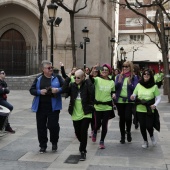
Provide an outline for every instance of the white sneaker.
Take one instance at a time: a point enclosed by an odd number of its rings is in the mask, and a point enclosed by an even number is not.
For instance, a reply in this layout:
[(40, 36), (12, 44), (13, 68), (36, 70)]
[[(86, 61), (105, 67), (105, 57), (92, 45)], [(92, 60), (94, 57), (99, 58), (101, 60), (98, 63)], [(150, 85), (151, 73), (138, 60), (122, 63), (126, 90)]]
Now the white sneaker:
[(148, 141), (144, 141), (144, 145), (143, 143), (142, 148), (146, 149), (147, 147), (148, 149), (149, 143), (148, 145)]
[(154, 136), (151, 137), (152, 145), (155, 146), (157, 145), (157, 141), (156, 141)]

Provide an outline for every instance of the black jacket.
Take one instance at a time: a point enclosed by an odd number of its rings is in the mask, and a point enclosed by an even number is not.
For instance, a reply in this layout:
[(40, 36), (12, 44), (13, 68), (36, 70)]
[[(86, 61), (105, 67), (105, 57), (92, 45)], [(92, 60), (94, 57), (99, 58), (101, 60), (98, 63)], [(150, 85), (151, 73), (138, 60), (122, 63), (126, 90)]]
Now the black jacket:
[(6, 94), (9, 94), (10, 91), (9, 90), (7, 87), (7, 83), (3, 80), (0, 79), (0, 100), (3, 100), (1, 99), (6, 100), (7, 97)]
[(71, 116), (73, 114), (73, 110), (76, 98), (77, 98), (79, 91), (80, 93), (81, 101), (84, 113), (84, 114), (88, 114), (93, 112), (94, 110), (94, 86), (88, 79), (83, 82), (79, 89), (77, 84), (74, 82), (75, 83), (70, 83), (71, 80), (68, 76), (65, 80), (65, 82), (62, 88), (63, 90), (63, 92), (68, 93), (68, 96), (70, 96), (70, 101), (68, 111)]

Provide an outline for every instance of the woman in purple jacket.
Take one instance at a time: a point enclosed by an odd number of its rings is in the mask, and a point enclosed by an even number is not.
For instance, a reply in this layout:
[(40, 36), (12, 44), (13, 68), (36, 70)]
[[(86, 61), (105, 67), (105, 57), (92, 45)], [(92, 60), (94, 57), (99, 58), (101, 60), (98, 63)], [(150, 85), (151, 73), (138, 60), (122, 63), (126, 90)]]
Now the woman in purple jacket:
[(138, 82), (138, 79), (135, 75), (134, 77), (133, 68), (133, 63), (129, 61), (125, 61), (122, 66), (122, 72), (116, 77), (115, 84), (116, 95), (114, 96), (116, 107), (117, 105), (118, 114), (120, 117), (119, 121), (119, 125), (121, 136), (121, 138), (120, 143), (123, 144), (125, 143), (125, 127), (126, 129), (127, 137), (127, 141), (130, 142), (132, 141), (131, 133), (132, 117), (132, 108), (133, 104), (130, 98), (131, 94), (132, 96), (133, 91), (136, 86)]

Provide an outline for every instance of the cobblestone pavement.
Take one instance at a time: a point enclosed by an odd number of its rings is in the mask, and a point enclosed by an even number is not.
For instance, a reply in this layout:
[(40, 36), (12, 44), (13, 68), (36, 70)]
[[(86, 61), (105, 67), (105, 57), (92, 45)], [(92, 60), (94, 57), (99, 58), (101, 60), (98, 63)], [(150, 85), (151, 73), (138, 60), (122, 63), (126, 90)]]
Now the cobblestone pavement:
[[(158, 142), (156, 147), (151, 146), (147, 149), (142, 149), (141, 146), (143, 142), (139, 129), (132, 128), (132, 137), (133, 139), (131, 143), (127, 143), (123, 145), (119, 143), (120, 135), (118, 124), (119, 116), (109, 121), (108, 133), (105, 141), (106, 149), (100, 150), (98, 147), (100, 133), (98, 133), (98, 138), (96, 143), (93, 143), (89, 137), (88, 141), (87, 152), (87, 157), (86, 161), (78, 162), (77, 164), (69, 163), (65, 163), (65, 160), (71, 155), (79, 155), (78, 146), (79, 148), (79, 143), (76, 138), (70, 116), (67, 111), (69, 99), (63, 99), (63, 109), (60, 114), (60, 137), (58, 145), (58, 150), (55, 154), (51, 152), (51, 142), (48, 143), (47, 153), (43, 154), (39, 154), (39, 149), (37, 137), (36, 126), (35, 113), (31, 112), (30, 108), (33, 97), (29, 93), (28, 91), (17, 91), (13, 90), (8, 96), (8, 100), (15, 107), (11, 114), (10, 119), (11, 126), (16, 130), (16, 134), (11, 134), (7, 133), (0, 136), (0, 169), (3, 170), (75, 170), (145, 170), (170, 170), (170, 105), (167, 101), (167, 96), (162, 96), (162, 100), (158, 107), (160, 113), (161, 127), (161, 133), (155, 131), (155, 136)], [(89, 129), (89, 135), (90, 133), (90, 127)]]

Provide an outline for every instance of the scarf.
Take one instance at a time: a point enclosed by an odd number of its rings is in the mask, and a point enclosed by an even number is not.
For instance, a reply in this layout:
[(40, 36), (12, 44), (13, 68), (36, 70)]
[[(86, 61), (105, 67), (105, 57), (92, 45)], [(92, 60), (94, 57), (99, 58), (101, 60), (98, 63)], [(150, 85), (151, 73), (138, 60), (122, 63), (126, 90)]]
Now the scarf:
[(123, 76), (126, 77), (130, 77), (131, 73), (129, 72), (125, 73), (123, 73)]
[(145, 82), (141, 80), (139, 83), (143, 86), (148, 89), (149, 88), (153, 87), (155, 84), (155, 82), (150, 81), (150, 80), (146, 82)]

